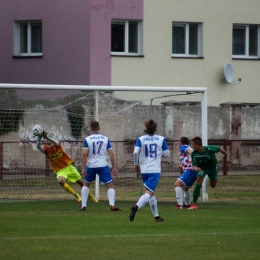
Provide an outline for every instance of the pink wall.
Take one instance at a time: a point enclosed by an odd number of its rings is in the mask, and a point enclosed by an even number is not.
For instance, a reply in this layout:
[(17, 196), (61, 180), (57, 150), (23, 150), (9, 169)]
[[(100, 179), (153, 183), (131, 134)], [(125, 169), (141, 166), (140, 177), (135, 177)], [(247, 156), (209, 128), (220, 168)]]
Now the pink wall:
[[(143, 0), (78, 0), (74, 1), (70, 0), (18, 0), (20, 1), (1, 0), (0, 17), (0, 83), (7, 83), (50, 84), (74, 84), (107, 85), (111, 85), (111, 62), (110, 47), (111, 41), (110, 37), (111, 23), (111, 18), (126, 19), (143, 19)], [(43, 32), (43, 58), (13, 58), (13, 20), (42, 20)]]
[(90, 85), (111, 85), (111, 19), (134, 19), (143, 20), (143, 0), (91, 0), (90, 3)]

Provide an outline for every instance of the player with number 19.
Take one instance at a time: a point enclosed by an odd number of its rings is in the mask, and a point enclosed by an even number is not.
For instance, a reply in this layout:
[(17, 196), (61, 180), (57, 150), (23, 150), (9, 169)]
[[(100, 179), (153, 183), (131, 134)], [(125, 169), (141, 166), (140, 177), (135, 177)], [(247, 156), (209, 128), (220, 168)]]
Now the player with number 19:
[(149, 202), (150, 207), (153, 214), (156, 222), (161, 222), (165, 219), (159, 216), (156, 197), (155, 196), (155, 191), (160, 178), (161, 170), (161, 157), (169, 157), (170, 153), (166, 141), (166, 139), (162, 136), (155, 134), (157, 127), (156, 122), (151, 119), (147, 119), (144, 124), (145, 126), (144, 135), (143, 135), (137, 139), (134, 151), (134, 170), (137, 174), (142, 173), (143, 184), (146, 189), (145, 194), (140, 197), (137, 203), (130, 207), (131, 211), (129, 218), (132, 222), (137, 211), (144, 206)]
[(109, 138), (99, 133), (100, 129), (99, 122), (95, 121), (91, 121), (90, 130), (92, 134), (84, 139), (82, 154), (82, 174), (84, 177), (84, 185), (82, 189), (82, 204), (81, 209), (82, 211), (86, 210), (87, 204), (87, 200), (89, 189), (91, 183), (96, 180), (96, 174), (98, 174), (102, 184), (106, 185), (107, 189), (107, 194), (111, 211), (121, 211), (119, 208), (115, 207), (115, 191), (112, 184), (113, 180), (108, 166), (107, 157), (108, 152), (111, 161), (112, 167), (112, 174), (116, 176), (117, 174), (116, 163), (114, 154)]

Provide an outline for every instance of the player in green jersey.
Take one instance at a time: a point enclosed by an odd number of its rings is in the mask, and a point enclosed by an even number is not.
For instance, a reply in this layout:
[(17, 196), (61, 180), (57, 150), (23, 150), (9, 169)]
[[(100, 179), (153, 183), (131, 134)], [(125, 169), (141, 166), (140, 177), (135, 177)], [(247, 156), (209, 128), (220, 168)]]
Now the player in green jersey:
[(216, 158), (216, 153), (220, 152), (225, 156), (227, 156), (227, 152), (224, 149), (217, 146), (202, 146), (202, 140), (200, 137), (196, 137), (191, 140), (191, 147), (193, 148), (192, 157), (192, 162), (193, 168), (197, 173), (197, 182), (193, 192), (193, 202), (191, 206), (187, 209), (197, 209), (197, 201), (200, 195), (200, 191), (205, 176), (208, 175), (208, 176), (210, 180), (210, 187), (215, 188), (217, 183), (218, 175), (218, 162)]

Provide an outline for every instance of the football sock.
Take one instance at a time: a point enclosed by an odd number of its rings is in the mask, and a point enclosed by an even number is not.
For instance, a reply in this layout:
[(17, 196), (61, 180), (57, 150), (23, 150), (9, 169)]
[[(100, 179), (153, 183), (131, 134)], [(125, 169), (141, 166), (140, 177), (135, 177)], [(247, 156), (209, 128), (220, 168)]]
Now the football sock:
[(82, 201), (82, 206), (86, 206), (85, 207), (87, 206), (87, 202), (89, 193), (89, 188), (85, 186), (84, 185), (81, 191)]
[(78, 197), (77, 194), (69, 184), (65, 183), (62, 187), (68, 192), (75, 196), (77, 198)]
[(149, 204), (152, 212), (154, 216), (154, 217), (158, 217), (159, 216), (158, 212), (157, 201), (155, 197), (156, 196), (152, 196), (149, 200)]
[(183, 206), (183, 192), (181, 187), (175, 187), (176, 198), (178, 205)]
[(115, 196), (116, 198), (115, 194), (115, 190), (112, 188), (110, 189), (108, 189), (107, 192), (108, 199), (109, 201), (109, 205), (114, 206), (115, 206)]
[(190, 188), (188, 191), (184, 191), (184, 200), (186, 205), (190, 205), (190, 201), (191, 195)]
[(197, 201), (200, 195), (200, 190), (202, 186), (202, 184), (196, 184), (196, 185), (193, 192), (193, 203), (197, 203)]
[(144, 194), (140, 197), (138, 202), (135, 204), (137, 205), (139, 209), (143, 207), (143, 206), (147, 204), (150, 198), (150, 195), (147, 193)]

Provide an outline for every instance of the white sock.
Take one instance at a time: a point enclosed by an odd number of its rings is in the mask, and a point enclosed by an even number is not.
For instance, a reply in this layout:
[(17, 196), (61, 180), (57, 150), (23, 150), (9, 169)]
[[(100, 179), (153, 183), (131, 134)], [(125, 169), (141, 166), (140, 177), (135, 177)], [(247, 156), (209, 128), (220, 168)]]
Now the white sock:
[(183, 206), (183, 192), (181, 187), (175, 187), (176, 197), (176, 198), (178, 205)]
[(155, 197), (156, 196), (152, 196), (149, 200), (149, 204), (152, 212), (154, 216), (155, 217), (159, 216), (158, 212), (157, 201)]
[(109, 202), (110, 207), (111, 206), (115, 206), (115, 198), (116, 200), (115, 192), (114, 188), (111, 188), (107, 190), (107, 194)]
[(190, 188), (188, 191), (184, 191), (184, 197), (185, 203), (186, 205), (190, 205), (190, 201), (191, 195)]
[(147, 193), (145, 193), (145, 194), (141, 196), (136, 204), (138, 207), (138, 209), (142, 208), (143, 206), (147, 204), (150, 198), (150, 195)]
[(82, 202), (82, 206), (86, 206), (85, 207), (87, 206), (87, 202), (89, 193), (89, 188), (85, 186), (83, 186), (81, 192)]

